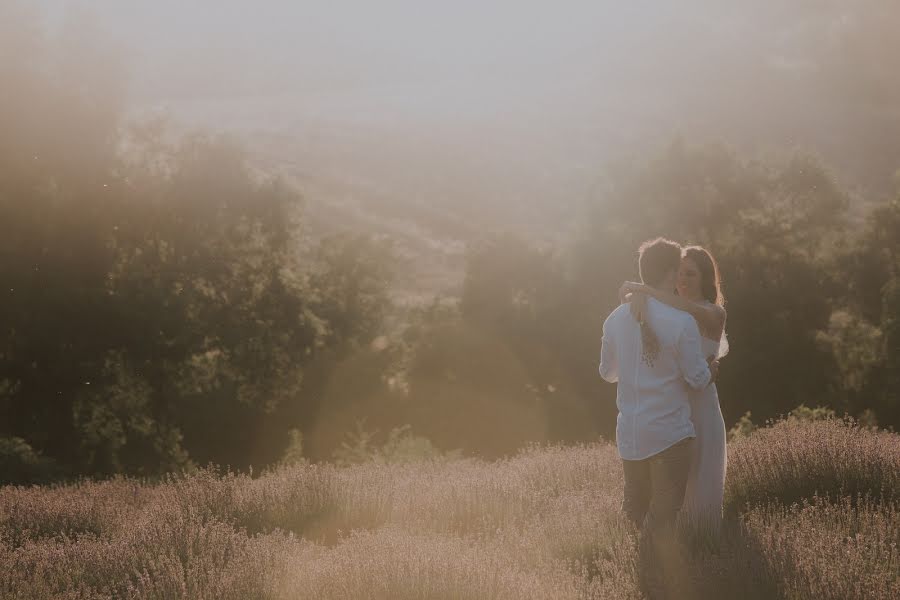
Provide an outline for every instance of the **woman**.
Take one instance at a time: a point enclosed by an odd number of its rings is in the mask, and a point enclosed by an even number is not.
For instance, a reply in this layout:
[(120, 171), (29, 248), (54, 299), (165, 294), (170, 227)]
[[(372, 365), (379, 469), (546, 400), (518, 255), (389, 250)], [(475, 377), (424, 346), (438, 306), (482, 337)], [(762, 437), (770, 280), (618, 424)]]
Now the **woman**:
[[(701, 335), (701, 344), (705, 355), (720, 358), (728, 352), (728, 346), (725, 334), (726, 314), (717, 263), (709, 252), (697, 245), (683, 248), (677, 283), (677, 294), (657, 290), (639, 283), (626, 282), (620, 290), (622, 297), (632, 293), (632, 312), (639, 322), (643, 322), (642, 316), (647, 296), (691, 314), (697, 321)], [(706, 524), (716, 530), (721, 521), (725, 475), (727, 466), (726, 433), (715, 384), (711, 384), (701, 391), (691, 391), (692, 419), (696, 433), (695, 453), (686, 489), (682, 512), (691, 518)]]

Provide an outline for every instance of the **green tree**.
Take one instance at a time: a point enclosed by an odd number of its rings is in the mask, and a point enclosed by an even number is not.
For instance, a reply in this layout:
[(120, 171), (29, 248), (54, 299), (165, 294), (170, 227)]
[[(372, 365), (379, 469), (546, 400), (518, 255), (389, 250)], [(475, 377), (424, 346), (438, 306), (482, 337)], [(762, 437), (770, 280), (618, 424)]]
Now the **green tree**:
[(869, 407), (874, 410), (881, 424), (896, 426), (900, 425), (900, 337), (900, 226), (900, 200), (895, 199), (876, 206), (867, 217), (865, 226), (852, 247), (843, 255), (841, 264), (848, 286), (846, 304), (858, 315), (864, 326), (873, 332), (868, 339), (842, 349), (843, 356), (859, 354), (861, 347), (868, 349), (868, 376), (859, 394), (860, 409)]
[[(837, 287), (833, 262), (828, 258), (846, 222), (847, 195), (824, 168), (808, 156), (798, 155), (772, 165), (743, 160), (721, 145), (692, 147), (678, 139), (663, 152), (650, 160), (613, 165), (603, 195), (597, 198), (581, 243), (576, 250), (576, 290), (594, 301), (589, 310), (606, 315), (616, 303), (615, 292), (622, 279), (637, 277), (635, 250), (642, 241), (662, 234), (683, 243), (698, 243), (709, 248), (720, 262), (729, 314), (728, 332), (732, 349), (720, 372), (719, 389), (726, 419), (731, 423), (749, 410), (765, 421), (802, 402), (817, 404), (824, 402), (837, 374), (830, 351), (818, 344), (818, 332), (827, 328), (832, 309), (830, 301)], [(584, 335), (599, 337), (600, 328), (586, 329)], [(587, 323), (591, 317), (583, 313), (573, 317)]]
[(373, 336), (390, 301), (387, 292), (388, 248), (365, 240), (329, 239), (315, 246), (300, 237), (300, 199), (296, 191), (252, 168), (240, 148), (225, 137), (201, 134), (176, 137), (159, 119), (132, 125), (121, 120), (119, 71), (98, 60), (98, 38), (76, 36), (83, 27), (64, 28), (61, 39), (50, 45), (21, 4), (4, 5), (2, 45), (17, 52), (0, 54), (0, 70), (12, 93), (0, 95), (0, 121), (9, 127), (0, 141), (0, 215), (8, 232), (0, 241), (0, 268), (6, 277), (0, 299), (0, 361), (0, 437), (22, 439), (39, 454), (56, 459), (74, 473), (154, 473), (210, 461), (241, 467), (277, 461), (297, 420), (316, 412), (302, 410), (316, 390), (303, 379), (308, 369), (323, 368), (332, 349), (364, 342)]

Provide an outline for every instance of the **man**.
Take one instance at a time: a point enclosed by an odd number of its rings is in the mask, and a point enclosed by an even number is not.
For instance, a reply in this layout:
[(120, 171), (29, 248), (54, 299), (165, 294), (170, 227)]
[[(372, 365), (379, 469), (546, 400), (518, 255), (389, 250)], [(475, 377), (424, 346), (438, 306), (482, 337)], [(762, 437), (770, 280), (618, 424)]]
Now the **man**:
[[(617, 384), (617, 417), (616, 443), (623, 462), (625, 481), (623, 509), (629, 519), (640, 529), (648, 518), (647, 526), (652, 530), (671, 525), (682, 505), (689, 471), (694, 433), (688, 396), (689, 388), (702, 389), (714, 380), (718, 367), (718, 361), (707, 361), (702, 354), (699, 329), (692, 316), (649, 297), (644, 323), (638, 323), (631, 314), (628, 304), (623, 304), (613, 311), (604, 323), (599, 373), (606, 381)], [(674, 291), (682, 248), (675, 242), (659, 238), (643, 243), (639, 250), (639, 268), (642, 281), (647, 285), (668, 291)]]

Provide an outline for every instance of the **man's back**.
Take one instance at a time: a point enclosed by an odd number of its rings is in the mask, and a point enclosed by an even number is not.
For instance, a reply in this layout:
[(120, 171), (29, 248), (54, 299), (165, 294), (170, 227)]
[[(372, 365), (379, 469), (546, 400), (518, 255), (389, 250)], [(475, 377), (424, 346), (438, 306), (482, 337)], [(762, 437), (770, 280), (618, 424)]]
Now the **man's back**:
[(690, 315), (649, 298), (647, 309), (647, 321), (659, 342), (659, 353), (651, 360), (644, 359), (640, 327), (631, 315), (628, 304), (620, 305), (604, 322), (600, 375), (609, 382), (617, 382), (617, 404), (619, 411), (617, 422), (617, 443), (620, 455), (627, 460), (639, 460), (649, 457), (694, 434), (688, 397), (689, 386), (700, 389), (709, 383), (710, 372), (700, 350), (700, 334), (696, 323)]

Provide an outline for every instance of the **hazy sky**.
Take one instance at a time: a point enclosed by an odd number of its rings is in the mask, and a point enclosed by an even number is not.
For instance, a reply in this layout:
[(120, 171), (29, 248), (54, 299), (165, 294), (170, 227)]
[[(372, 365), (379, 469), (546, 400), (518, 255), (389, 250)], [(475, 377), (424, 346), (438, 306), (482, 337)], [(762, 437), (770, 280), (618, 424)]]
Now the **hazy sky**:
[(60, 22), (62, 14), (88, 10), (96, 16), (104, 29), (130, 49), (138, 67), (136, 86), (145, 94), (244, 93), (331, 87), (356, 87), (398, 82), (457, 80), (481, 76), (495, 81), (542, 78), (582, 76), (638, 52), (661, 28), (671, 28), (676, 15), (670, 7), (678, 4), (575, 0), (554, 3), (504, 0), (451, 2), (402, 0), (367, 1), (211, 0), (42, 0)]
[[(297, 136), (306, 153), (291, 158), (313, 171), (326, 167), (390, 187), (413, 171), (427, 173), (426, 181), (452, 180), (473, 186), (465, 192), (475, 198), (576, 198), (592, 186), (606, 159), (628, 149), (631, 142), (663, 141), (685, 132), (691, 140), (722, 140), (741, 149), (810, 147), (849, 163), (868, 145), (889, 134), (880, 120), (860, 121), (893, 105), (885, 99), (871, 111), (857, 100), (885, 98), (885, 84), (900, 88), (883, 59), (894, 47), (876, 44), (867, 29), (900, 27), (900, 9), (891, 8), (890, 0), (759, 0), (751, 4), (711, 0), (645, 1), (603, 0), (321, 0), (36, 0), (55, 28), (74, 21), (93, 24), (116, 42), (130, 79), (130, 106), (138, 109), (164, 106), (177, 116), (214, 129)], [(433, 184), (430, 193), (459, 195), (458, 189)], [(845, 38), (857, 54), (844, 61)], [(885, 150), (885, 165), (876, 169), (879, 178), (892, 159)]]

